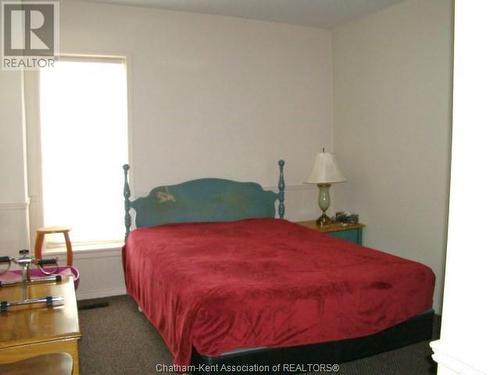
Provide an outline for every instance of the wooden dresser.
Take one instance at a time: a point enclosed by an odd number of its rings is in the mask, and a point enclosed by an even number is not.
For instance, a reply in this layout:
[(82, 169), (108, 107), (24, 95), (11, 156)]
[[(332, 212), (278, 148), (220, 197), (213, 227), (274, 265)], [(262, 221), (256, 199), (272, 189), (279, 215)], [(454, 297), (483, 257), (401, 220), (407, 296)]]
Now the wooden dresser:
[[(20, 306), (6, 312), (0, 312), (0, 363), (8, 363), (44, 354), (59, 352), (65, 352), (71, 355), (73, 359), (73, 374), (79, 374), (78, 342), (81, 336), (79, 325), (75, 292), (72, 278), (68, 278), (59, 283), (46, 283), (27, 286), (27, 298), (32, 298), (50, 296), (64, 296), (64, 304), (60, 306), (50, 307), (42, 305)], [(0, 287), (0, 301), (22, 300), (22, 286)]]

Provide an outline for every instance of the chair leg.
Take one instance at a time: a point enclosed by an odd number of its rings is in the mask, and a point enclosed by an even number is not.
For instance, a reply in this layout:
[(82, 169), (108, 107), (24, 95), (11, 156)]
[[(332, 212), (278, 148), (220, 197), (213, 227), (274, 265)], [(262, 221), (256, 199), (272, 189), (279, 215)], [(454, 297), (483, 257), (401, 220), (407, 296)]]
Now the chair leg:
[(72, 245), (69, 237), (69, 233), (68, 232), (64, 232), (64, 235), (67, 253), (67, 262), (66, 262), (68, 266), (72, 266), (73, 264), (73, 256)]
[(45, 234), (43, 233), (38, 232), (36, 233), (35, 250), (35, 254), (34, 254), (36, 259), (41, 259), (42, 257), (42, 250), (44, 239)]

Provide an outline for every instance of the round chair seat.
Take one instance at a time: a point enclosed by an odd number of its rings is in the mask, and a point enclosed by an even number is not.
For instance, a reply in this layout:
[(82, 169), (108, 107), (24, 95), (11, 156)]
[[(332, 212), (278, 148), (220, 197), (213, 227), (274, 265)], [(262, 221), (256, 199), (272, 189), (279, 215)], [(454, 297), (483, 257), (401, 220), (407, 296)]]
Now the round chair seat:
[(35, 231), (38, 233), (50, 234), (57, 233), (61, 233), (68, 232), (72, 229), (70, 227), (62, 226), (55, 226), (51, 227), (48, 227), (40, 228)]

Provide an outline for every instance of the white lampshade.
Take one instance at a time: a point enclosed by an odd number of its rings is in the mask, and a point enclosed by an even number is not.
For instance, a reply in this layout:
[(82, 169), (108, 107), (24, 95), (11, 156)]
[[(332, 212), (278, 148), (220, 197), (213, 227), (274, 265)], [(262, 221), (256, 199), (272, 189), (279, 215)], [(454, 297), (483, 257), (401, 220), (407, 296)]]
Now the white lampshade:
[(311, 174), (305, 183), (324, 184), (335, 183), (347, 181), (340, 169), (335, 158), (331, 153), (326, 152), (322, 152), (317, 154), (313, 168)]

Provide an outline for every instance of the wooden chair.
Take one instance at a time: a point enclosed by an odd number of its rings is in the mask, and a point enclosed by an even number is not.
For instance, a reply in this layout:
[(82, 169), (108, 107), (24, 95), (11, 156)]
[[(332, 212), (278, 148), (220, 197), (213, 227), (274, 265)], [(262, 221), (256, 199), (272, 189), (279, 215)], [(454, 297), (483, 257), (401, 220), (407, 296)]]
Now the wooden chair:
[(11, 363), (5, 364), (0, 364), (0, 374), (5, 375), (28, 375), (32, 374), (41, 375), (71, 375), (73, 372), (73, 360), (70, 354), (64, 353), (52, 353), (50, 354), (45, 354)]
[(51, 227), (41, 228), (37, 229), (36, 233), (35, 250), (35, 256), (38, 260), (42, 258), (42, 250), (45, 234), (53, 234), (62, 233), (64, 236), (66, 248), (67, 256), (67, 263), (68, 267), (73, 265), (73, 255), (72, 246), (69, 235), (71, 228), (67, 227), (60, 226), (58, 227)]

